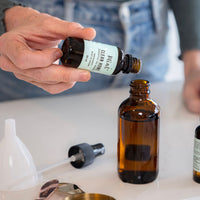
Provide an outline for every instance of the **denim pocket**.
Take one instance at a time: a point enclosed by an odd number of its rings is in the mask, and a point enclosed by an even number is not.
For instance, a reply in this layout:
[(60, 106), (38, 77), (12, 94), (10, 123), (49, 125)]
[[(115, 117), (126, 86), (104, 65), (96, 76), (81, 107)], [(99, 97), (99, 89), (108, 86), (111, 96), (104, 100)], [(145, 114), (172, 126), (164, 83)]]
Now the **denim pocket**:
[(128, 53), (132, 52), (130, 53), (137, 55), (145, 54), (145, 52), (149, 50), (149, 47), (155, 35), (155, 24), (152, 10), (152, 5), (150, 0), (140, 0), (136, 1), (132, 1), (128, 2), (122, 4), (119, 11), (120, 17), (121, 22), (124, 29), (125, 39), (125, 48)]
[(67, 6), (73, 5), (73, 20), (84, 24), (87, 23), (91, 25), (106, 25), (104, 26), (115, 25), (115, 26), (119, 25), (119, 19), (118, 12), (120, 4), (119, 2), (108, 1), (108, 2), (103, 1), (79, 0), (66, 0), (66, 6)]
[(86, 27), (90, 26), (91, 27), (95, 28), (97, 34), (95, 40), (96, 41), (114, 45), (118, 46), (122, 48), (123, 48), (124, 41), (123, 38), (124, 38), (124, 34), (119, 17), (119, 8), (121, 3), (120, 2), (108, 1), (109, 2), (102, 1), (80, 0), (66, 0), (66, 12), (67, 16), (66, 19), (68, 20), (77, 22), (81, 24)]
[(17, 0), (13, 1), (16, 2), (24, 4), (26, 6), (30, 6), (30, 7), (35, 9), (41, 12), (50, 14), (51, 15), (58, 17), (62, 19), (64, 18), (64, 1), (62, 0), (43, 0), (39, 1), (33, 0)]

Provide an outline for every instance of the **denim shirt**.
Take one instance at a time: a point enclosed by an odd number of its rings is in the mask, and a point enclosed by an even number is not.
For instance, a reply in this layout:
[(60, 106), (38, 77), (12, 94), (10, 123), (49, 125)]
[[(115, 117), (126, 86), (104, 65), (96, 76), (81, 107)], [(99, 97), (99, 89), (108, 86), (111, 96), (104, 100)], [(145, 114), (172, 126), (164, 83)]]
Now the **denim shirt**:
[(13, 1), (24, 4), (25, 5), (37, 10), (41, 12), (50, 14), (50, 15), (58, 17), (62, 19), (64, 18), (64, 0), (39, 0), (41, 1), (35, 0), (13, 0)]

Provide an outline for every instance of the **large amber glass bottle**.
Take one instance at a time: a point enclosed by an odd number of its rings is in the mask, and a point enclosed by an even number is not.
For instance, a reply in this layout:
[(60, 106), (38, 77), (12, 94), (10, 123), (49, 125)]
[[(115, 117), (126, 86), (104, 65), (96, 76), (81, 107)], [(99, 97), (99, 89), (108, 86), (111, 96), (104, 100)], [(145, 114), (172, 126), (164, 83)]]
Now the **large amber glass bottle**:
[(151, 99), (149, 97), (150, 90), (149, 89), (149, 82), (145, 80), (135, 80), (130, 83), (130, 97), (121, 103), (118, 112), (118, 174), (122, 181), (130, 183), (142, 184), (151, 182), (156, 179), (158, 174), (159, 144), (159, 132), (160, 110), (158, 105)]

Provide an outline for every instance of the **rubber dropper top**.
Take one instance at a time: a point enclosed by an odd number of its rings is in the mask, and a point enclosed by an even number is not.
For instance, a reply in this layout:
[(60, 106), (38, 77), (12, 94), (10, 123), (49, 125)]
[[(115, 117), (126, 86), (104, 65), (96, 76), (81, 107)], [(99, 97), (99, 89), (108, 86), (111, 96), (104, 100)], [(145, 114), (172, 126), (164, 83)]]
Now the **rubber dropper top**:
[(0, 165), (0, 175), (1, 179), (0, 184), (0, 191), (20, 190), (31, 187), (37, 184), (39, 180), (37, 171), (30, 153), (26, 147), (17, 136), (16, 133), (15, 120), (13, 119), (6, 119), (5, 122), (4, 136), (2, 140), (0, 142), (0, 156), (1, 160)]

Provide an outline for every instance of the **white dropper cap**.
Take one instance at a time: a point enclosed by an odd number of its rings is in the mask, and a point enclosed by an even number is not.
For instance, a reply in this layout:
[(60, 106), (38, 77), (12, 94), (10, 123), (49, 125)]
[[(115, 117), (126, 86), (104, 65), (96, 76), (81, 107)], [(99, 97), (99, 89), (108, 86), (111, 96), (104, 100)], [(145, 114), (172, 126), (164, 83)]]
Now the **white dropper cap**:
[(14, 191), (26, 189), (34, 186), (39, 183), (39, 177), (34, 163), (31, 155), (27, 148), (17, 136), (16, 133), (15, 120), (13, 119), (9, 119), (5, 120), (5, 131), (4, 136), (0, 142), (0, 191)]

